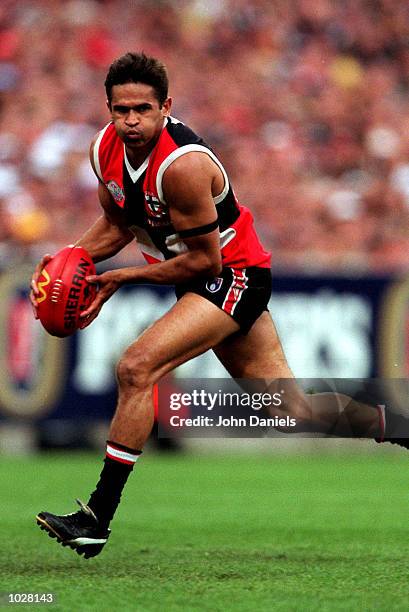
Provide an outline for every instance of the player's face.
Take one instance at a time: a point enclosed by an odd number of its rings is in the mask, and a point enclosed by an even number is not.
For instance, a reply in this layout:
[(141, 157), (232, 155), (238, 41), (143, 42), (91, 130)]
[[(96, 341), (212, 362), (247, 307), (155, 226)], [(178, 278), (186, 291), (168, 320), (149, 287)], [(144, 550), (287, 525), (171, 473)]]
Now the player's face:
[(128, 83), (112, 86), (112, 99), (109, 108), (117, 133), (128, 149), (136, 151), (155, 143), (163, 127), (164, 117), (170, 114), (171, 98), (166, 99), (161, 108), (153, 87), (142, 83)]

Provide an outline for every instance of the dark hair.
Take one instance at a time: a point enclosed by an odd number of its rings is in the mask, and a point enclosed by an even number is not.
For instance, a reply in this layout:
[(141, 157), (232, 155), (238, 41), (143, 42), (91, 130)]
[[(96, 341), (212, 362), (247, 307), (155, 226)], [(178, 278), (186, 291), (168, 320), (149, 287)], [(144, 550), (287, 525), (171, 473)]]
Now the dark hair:
[(153, 87), (160, 106), (164, 103), (168, 96), (168, 78), (166, 68), (162, 62), (155, 58), (147, 56), (143, 53), (135, 53), (129, 52), (114, 61), (109, 68), (105, 82), (105, 87), (109, 105), (111, 105), (112, 95), (112, 86), (129, 83), (143, 83)]

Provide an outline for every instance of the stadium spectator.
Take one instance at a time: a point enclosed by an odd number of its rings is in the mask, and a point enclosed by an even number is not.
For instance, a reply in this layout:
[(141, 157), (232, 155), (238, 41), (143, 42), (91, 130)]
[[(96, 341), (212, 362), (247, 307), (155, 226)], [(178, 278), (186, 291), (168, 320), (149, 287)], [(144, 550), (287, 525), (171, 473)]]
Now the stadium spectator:
[[(112, 58), (128, 50), (143, 50), (166, 60), (176, 102), (174, 111), (216, 147), (244, 204), (249, 202), (265, 245), (274, 251), (273, 267), (289, 270), (395, 272), (409, 269), (409, 5), (398, 0), (345, 0), (342, 4), (327, 0), (173, 0), (131, 2), (127, 0), (71, 0), (59, 3), (49, 0), (14, 2), (3, 0), (0, 11), (0, 264), (23, 254), (36, 260), (46, 250), (56, 250), (80, 234), (94, 217), (97, 206), (94, 179), (87, 162), (89, 136), (106, 123), (109, 115), (101, 101), (101, 82)], [(79, 96), (86, 82), (90, 96), (85, 100)], [(135, 251), (128, 247), (124, 256), (135, 260)]]

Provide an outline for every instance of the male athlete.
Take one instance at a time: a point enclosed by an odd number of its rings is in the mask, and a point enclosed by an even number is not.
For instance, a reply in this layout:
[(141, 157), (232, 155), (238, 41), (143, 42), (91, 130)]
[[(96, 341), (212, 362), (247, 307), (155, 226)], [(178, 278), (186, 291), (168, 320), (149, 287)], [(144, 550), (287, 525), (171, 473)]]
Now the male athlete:
[[(85, 326), (94, 320), (107, 300), (125, 283), (175, 285), (178, 301), (167, 313), (150, 327), (126, 350), (117, 367), (119, 397), (116, 412), (111, 424), (104, 463), (99, 481), (87, 504), (78, 501), (81, 510), (63, 517), (42, 511), (37, 517), (38, 524), (60, 542), (88, 558), (98, 555), (110, 535), (109, 525), (120, 501), (122, 490), (153, 426), (152, 386), (164, 375), (186, 361), (212, 348), (232, 377), (271, 381), (293, 377), (286, 360), (267, 306), (271, 291), (270, 254), (264, 250), (255, 232), (251, 212), (238, 203), (222, 164), (206, 143), (184, 124), (172, 117), (166, 69), (159, 60), (141, 54), (127, 53), (111, 64), (105, 83), (111, 122), (97, 134), (90, 147), (90, 162), (99, 180), (98, 193), (103, 214), (77, 243), (87, 250), (96, 263), (110, 258), (136, 237), (148, 265), (118, 269), (87, 278), (89, 282), (98, 283), (99, 290), (93, 304), (82, 314)], [(294, 384), (291, 389), (292, 400), (274, 414), (290, 414), (296, 418), (298, 431), (320, 431), (342, 436), (352, 428), (354, 435), (386, 439), (384, 413), (381, 408), (351, 401), (349, 397), (338, 394), (335, 402), (328, 401), (329, 393), (306, 397)], [(35, 309), (39, 274), (51, 256), (45, 256), (33, 274), (31, 300)]]

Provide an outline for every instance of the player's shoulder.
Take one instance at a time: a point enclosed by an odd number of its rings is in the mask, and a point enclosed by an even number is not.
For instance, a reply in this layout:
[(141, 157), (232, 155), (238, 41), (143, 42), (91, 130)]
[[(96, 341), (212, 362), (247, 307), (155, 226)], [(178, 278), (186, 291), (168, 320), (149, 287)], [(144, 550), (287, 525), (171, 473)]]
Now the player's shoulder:
[(99, 179), (102, 180), (101, 162), (104, 166), (112, 156), (112, 154), (118, 151), (118, 142), (119, 138), (117, 135), (113, 122), (111, 121), (105, 125), (102, 129), (95, 134), (91, 141), (89, 151), (89, 157), (92, 168)]
[(115, 137), (116, 133), (114, 126), (113, 121), (110, 121), (100, 130), (95, 134), (91, 141), (90, 146), (90, 152), (94, 151), (94, 149), (99, 147), (103, 141), (111, 140), (114, 135)]
[(214, 173), (214, 163), (210, 157), (202, 151), (198, 150), (193, 150), (185, 153), (174, 160), (166, 169), (165, 175), (168, 180), (171, 179), (178, 180), (182, 178), (194, 179), (199, 174), (207, 173), (211, 174)]
[[(169, 156), (164, 163), (169, 170), (172, 166), (172, 171), (177, 172), (182, 168), (193, 169), (202, 167), (208, 163), (203, 153), (214, 155), (211, 148), (201, 136), (200, 136), (189, 126), (173, 116), (169, 116), (165, 128), (166, 132), (170, 136), (172, 143)], [(166, 138), (163, 143), (166, 148), (168, 143)], [(172, 162), (170, 166), (169, 162)]]
[(165, 189), (173, 188), (182, 182), (191, 184), (208, 183), (215, 177), (217, 161), (216, 157), (209, 145), (188, 126), (177, 119), (173, 117), (169, 117), (166, 126), (166, 130), (170, 137), (172, 145), (169, 147), (169, 139), (165, 138), (163, 144), (164, 148), (169, 148), (166, 156), (162, 163), (159, 171), (160, 179)]
[(169, 116), (166, 125), (166, 131), (178, 147), (182, 147), (190, 145), (199, 145), (210, 148), (204, 140), (190, 127), (178, 119), (172, 116)]

